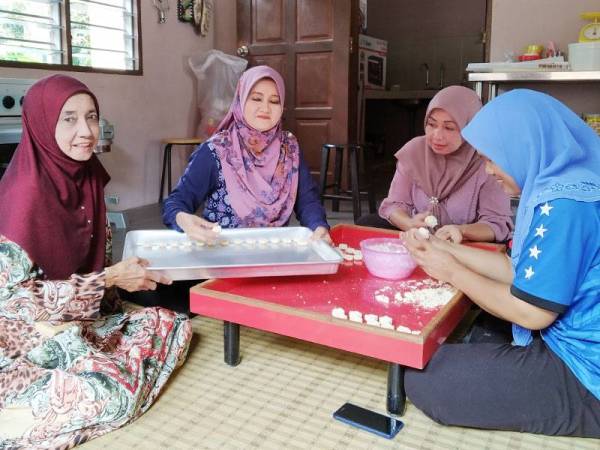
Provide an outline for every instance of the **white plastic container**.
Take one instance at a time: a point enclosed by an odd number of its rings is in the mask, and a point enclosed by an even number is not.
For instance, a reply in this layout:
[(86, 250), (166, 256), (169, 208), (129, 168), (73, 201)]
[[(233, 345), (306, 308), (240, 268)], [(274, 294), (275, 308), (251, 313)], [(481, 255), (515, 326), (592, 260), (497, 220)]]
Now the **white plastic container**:
[(568, 58), (572, 71), (600, 71), (600, 42), (583, 42), (581, 43), (573, 43), (568, 45), (569, 52)]

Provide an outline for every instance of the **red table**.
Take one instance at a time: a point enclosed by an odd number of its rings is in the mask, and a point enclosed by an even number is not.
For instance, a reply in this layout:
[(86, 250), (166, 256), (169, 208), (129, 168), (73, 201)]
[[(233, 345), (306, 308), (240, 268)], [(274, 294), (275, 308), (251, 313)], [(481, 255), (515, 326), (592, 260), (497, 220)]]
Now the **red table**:
[[(393, 292), (406, 291), (406, 281), (388, 281), (370, 275), (363, 264), (346, 263), (340, 265), (338, 272), (332, 275), (298, 276), (209, 280), (192, 288), (190, 294), (190, 308), (192, 312), (224, 321), (225, 361), (231, 365), (239, 365), (239, 324), (389, 361), (387, 406), (390, 413), (403, 414), (405, 404), (404, 367), (423, 368), (440, 345), (444, 342), (468, 309), (470, 302), (459, 292), (443, 307), (427, 309), (411, 304), (393, 302)], [(343, 307), (346, 312), (353, 310), (392, 317), (396, 326), (403, 325), (418, 334), (395, 331), (332, 317), (331, 312), (334, 307)], [(359, 248), (359, 242), (367, 237), (380, 236), (397, 236), (397, 232), (353, 225), (336, 225), (331, 230), (331, 237), (336, 244), (345, 243), (354, 248)], [(408, 280), (416, 281), (430, 278), (418, 267)], [(375, 294), (390, 293), (390, 305), (375, 300)]]

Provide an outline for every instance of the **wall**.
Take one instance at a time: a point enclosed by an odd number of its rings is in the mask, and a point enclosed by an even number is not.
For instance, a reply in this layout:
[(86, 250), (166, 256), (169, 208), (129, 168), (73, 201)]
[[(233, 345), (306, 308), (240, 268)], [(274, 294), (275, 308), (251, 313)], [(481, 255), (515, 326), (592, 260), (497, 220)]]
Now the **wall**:
[(367, 34), (388, 41), (388, 88), (398, 84), (402, 90), (425, 89), (426, 72), (422, 64), (426, 63), (429, 67), (430, 88), (438, 88), (440, 83), (440, 67), (444, 66), (443, 86), (460, 83), (464, 80), (464, 69), (468, 62), (483, 61), (482, 29), (485, 25), (485, 16), (486, 0), (459, 0), (460, 8), (449, 8), (447, 0), (368, 0), (367, 17)]
[(577, 42), (579, 30), (586, 21), (580, 18), (579, 13), (587, 11), (596, 11), (600, 9), (600, 1), (594, 0), (493, 0), (492, 7), (492, 23), (490, 53), (490, 60), (495, 61), (501, 61), (505, 51), (513, 51), (517, 54), (521, 53), (527, 44), (540, 44), (545, 45), (552, 39), (562, 50), (566, 51), (569, 43)]
[[(562, 51), (567, 51), (569, 43), (577, 42), (579, 30), (586, 22), (578, 16), (582, 12), (599, 10), (600, 2), (596, 0), (493, 0), (490, 48), (490, 61), (503, 61), (505, 52), (511, 51), (517, 54), (521, 53), (526, 45), (536, 43), (544, 45), (550, 40), (554, 41)], [(567, 104), (578, 114), (585, 112), (600, 112), (600, 81), (595, 83), (525, 84), (518, 87), (527, 87), (549, 93)]]
[[(76, 72), (64, 72), (85, 82), (98, 97), (102, 114), (115, 125), (116, 136), (111, 152), (100, 155), (100, 159), (111, 175), (112, 179), (105, 192), (120, 196), (120, 203), (110, 209), (120, 210), (157, 202), (162, 158), (160, 139), (167, 137), (184, 137), (194, 135), (198, 118), (195, 102), (195, 79), (187, 64), (187, 57), (193, 53), (215, 48), (230, 52), (235, 48), (235, 0), (214, 0), (213, 19), (208, 36), (202, 37), (196, 33), (192, 25), (177, 21), (177, 0), (171, 0), (166, 23), (157, 24), (158, 14), (150, 0), (141, 0), (143, 76), (95, 74)], [(44, 70), (20, 69), (2, 67), (0, 71), (0, 77), (39, 79), (55, 72)], [(192, 150), (179, 148), (173, 152), (173, 177), (177, 180), (186, 164), (187, 157)]]

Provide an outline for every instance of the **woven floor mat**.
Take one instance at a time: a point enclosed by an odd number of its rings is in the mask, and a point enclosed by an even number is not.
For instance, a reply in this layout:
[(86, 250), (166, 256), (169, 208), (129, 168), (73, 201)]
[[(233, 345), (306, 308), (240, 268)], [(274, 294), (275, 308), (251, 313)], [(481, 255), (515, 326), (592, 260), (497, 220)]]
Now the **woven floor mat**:
[(175, 375), (153, 407), (134, 423), (83, 445), (81, 449), (234, 449), (255, 448), (292, 450), (297, 449), (393, 448), (402, 449), (503, 449), (518, 450), (600, 449), (600, 440), (549, 437), (509, 432), (495, 432), (437, 425), (410, 404), (403, 418), (405, 426), (393, 440), (388, 440), (339, 422), (331, 417), (333, 412), (346, 401), (381, 412), (385, 412), (387, 365), (380, 361), (243, 327), (241, 333), (242, 364), (232, 369), (223, 362), (222, 322), (197, 316), (193, 320), (195, 334), (187, 362)]

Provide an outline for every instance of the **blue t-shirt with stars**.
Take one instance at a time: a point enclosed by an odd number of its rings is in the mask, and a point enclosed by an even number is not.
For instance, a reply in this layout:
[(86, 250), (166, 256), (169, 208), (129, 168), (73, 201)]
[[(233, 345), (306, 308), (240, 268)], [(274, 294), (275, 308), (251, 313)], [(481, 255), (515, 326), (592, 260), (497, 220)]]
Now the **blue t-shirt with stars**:
[(559, 314), (556, 321), (542, 332), (542, 337), (548, 345), (569, 367), (583, 385), (600, 399), (600, 202), (582, 202), (566, 199), (556, 199), (550, 202), (536, 206), (529, 233), (523, 245), (511, 289), (512, 294), (524, 301)]

